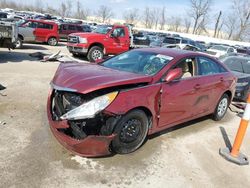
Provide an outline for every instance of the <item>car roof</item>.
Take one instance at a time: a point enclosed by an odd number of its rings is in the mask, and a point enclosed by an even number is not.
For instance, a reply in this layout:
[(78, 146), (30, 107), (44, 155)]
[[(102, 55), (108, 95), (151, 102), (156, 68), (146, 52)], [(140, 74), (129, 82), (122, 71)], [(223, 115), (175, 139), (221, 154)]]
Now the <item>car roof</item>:
[(27, 21), (31, 21), (36, 22), (45, 23), (59, 25), (54, 22), (55, 21), (41, 20), (37, 20), (31, 19), (27, 19)]
[(164, 55), (169, 56), (175, 58), (179, 57), (192, 56), (202, 55), (203, 56), (210, 57), (211, 59), (211, 57), (206, 55), (206, 54), (198, 52), (188, 51), (189, 50), (184, 50), (169, 48), (164, 48), (158, 47), (160, 48), (148, 48), (138, 49), (136, 50), (142, 51), (158, 53)]

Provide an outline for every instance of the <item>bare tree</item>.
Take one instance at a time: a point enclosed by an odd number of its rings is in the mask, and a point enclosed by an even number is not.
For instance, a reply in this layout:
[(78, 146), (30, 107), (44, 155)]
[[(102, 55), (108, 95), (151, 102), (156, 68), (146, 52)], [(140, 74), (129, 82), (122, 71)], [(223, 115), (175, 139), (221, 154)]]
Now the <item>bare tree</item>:
[(145, 27), (151, 29), (154, 27), (156, 29), (158, 28), (159, 20), (161, 23), (162, 21), (162, 20), (160, 21), (160, 14), (158, 10), (160, 9), (158, 8), (153, 8), (145, 7), (145, 8), (142, 14), (143, 22)]
[(208, 19), (205, 18), (207, 17), (203, 17), (203, 18), (199, 23), (197, 26), (196, 34), (200, 35), (203, 34), (209, 34), (209, 33), (206, 28), (206, 27), (208, 23), (207, 24), (208, 20)]
[(163, 6), (160, 13), (160, 30), (164, 30), (164, 29), (166, 22), (166, 8), (167, 7)]
[(76, 4), (76, 12), (74, 17), (78, 19), (88, 20), (87, 19), (89, 15), (90, 11), (88, 8), (84, 8), (81, 2), (78, 0)]
[(214, 32), (214, 36), (212, 37), (216, 37), (218, 32), (218, 28), (219, 26), (222, 13), (222, 11), (220, 11), (218, 16), (216, 20)]
[(182, 20), (181, 17), (175, 16), (177, 17), (171, 17), (171, 21), (169, 30), (177, 32), (181, 31), (180, 30), (180, 28)]
[(101, 5), (97, 11), (96, 15), (101, 18), (102, 23), (104, 23), (110, 19), (113, 15), (112, 9), (111, 8), (104, 5)]
[(242, 40), (244, 38), (244, 34), (247, 33), (250, 28), (250, 0), (240, 0), (242, 1), (237, 0), (233, 0), (233, 9), (235, 13), (235, 14), (239, 20), (239, 29), (235, 37), (233, 38), (236, 40)]
[(66, 5), (64, 2), (61, 2), (59, 9), (59, 15), (64, 18), (65, 17), (66, 17), (67, 6)]
[(145, 7), (144, 11), (143, 12), (143, 18), (144, 26), (147, 28), (151, 28), (152, 26), (150, 25), (150, 21), (151, 17), (150, 19), (151, 14), (150, 16), (150, 11), (149, 7)]
[(236, 29), (237, 19), (238, 18), (234, 15), (231, 14), (226, 17), (224, 23), (225, 21), (225, 30), (228, 34), (228, 39), (231, 39), (233, 36)]
[(134, 25), (136, 24), (139, 17), (139, 10), (137, 8), (133, 8), (135, 9), (132, 9), (125, 11), (123, 15), (124, 19), (126, 22), (127, 23), (134, 24)]
[(205, 22), (206, 17), (208, 17), (208, 12), (211, 6), (212, 2), (212, 0), (190, 0), (191, 7), (189, 11), (189, 14), (194, 21), (193, 32), (191, 33), (195, 34), (198, 30), (200, 31), (205, 29), (203, 28), (199, 28), (206, 26), (203, 24), (207, 22)]
[(189, 19), (186, 17), (185, 16), (184, 23), (185, 29), (185, 33), (189, 33), (191, 25), (191, 23), (190, 19)]

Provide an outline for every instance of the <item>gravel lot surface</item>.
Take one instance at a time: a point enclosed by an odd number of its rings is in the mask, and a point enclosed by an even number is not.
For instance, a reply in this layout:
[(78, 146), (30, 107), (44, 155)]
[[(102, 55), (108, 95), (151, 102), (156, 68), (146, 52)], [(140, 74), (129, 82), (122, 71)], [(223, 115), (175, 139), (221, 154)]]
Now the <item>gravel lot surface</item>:
[[(166, 131), (149, 139), (138, 151), (128, 155), (119, 155), (103, 158), (83, 158), (73, 155), (59, 144), (50, 131), (46, 115), (46, 102), (49, 89), (49, 84), (59, 64), (58, 62), (42, 63), (28, 56), (29, 53), (37, 52), (54, 53), (59, 50), (63, 53), (69, 55), (66, 48), (63, 44), (56, 47), (34, 44), (26, 44), (24, 49), (9, 52), (5, 49), (0, 49), (0, 84), (7, 86), (7, 90), (0, 92), (8, 96), (0, 96), (0, 177), (0, 187), (107, 187), (152, 187), (156, 188), (171, 187), (250, 187), (250, 166), (238, 166), (223, 159), (218, 153), (220, 147), (226, 147), (220, 130), (225, 130), (232, 143), (238, 128), (240, 119), (235, 113), (229, 111), (221, 122), (215, 122), (207, 117), (196, 120)], [(241, 151), (250, 157), (250, 134), (248, 129)]]

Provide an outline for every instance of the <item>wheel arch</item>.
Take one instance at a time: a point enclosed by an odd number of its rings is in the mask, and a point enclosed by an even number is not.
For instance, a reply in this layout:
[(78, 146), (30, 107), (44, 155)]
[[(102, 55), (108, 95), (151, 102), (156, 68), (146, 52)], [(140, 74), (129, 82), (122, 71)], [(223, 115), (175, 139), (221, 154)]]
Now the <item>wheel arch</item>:
[(232, 92), (229, 90), (228, 90), (224, 92), (223, 95), (226, 94), (227, 94), (230, 100), (231, 103), (232, 97)]
[(133, 108), (128, 111), (123, 115), (125, 115), (132, 111), (136, 110), (140, 110), (144, 112), (146, 115), (148, 119), (149, 125), (149, 126), (147, 127), (152, 128), (152, 126), (153, 120), (152, 122), (153, 115), (149, 108), (148, 108), (144, 106), (140, 106)]
[(22, 40), (24, 40), (24, 39), (23, 35), (19, 34), (18, 33), (18, 37)]
[(99, 47), (104, 51), (104, 49), (105, 49), (103, 44), (98, 42), (94, 42), (96, 43), (93, 43), (89, 46), (88, 51), (94, 46), (98, 46)]

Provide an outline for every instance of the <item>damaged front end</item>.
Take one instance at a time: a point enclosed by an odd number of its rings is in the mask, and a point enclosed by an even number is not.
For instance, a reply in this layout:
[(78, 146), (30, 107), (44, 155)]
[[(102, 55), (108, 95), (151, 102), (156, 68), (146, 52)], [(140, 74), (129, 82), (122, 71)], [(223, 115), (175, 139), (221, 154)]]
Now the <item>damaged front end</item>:
[(48, 100), (48, 114), (51, 130), (60, 143), (73, 152), (81, 156), (90, 157), (102, 156), (110, 154), (110, 149), (109, 147), (110, 143), (114, 138), (113, 129), (120, 117), (116, 115), (105, 113), (104, 109), (114, 100), (118, 93), (117, 91), (107, 90), (93, 92), (86, 94), (81, 94), (69, 89), (53, 87)]

